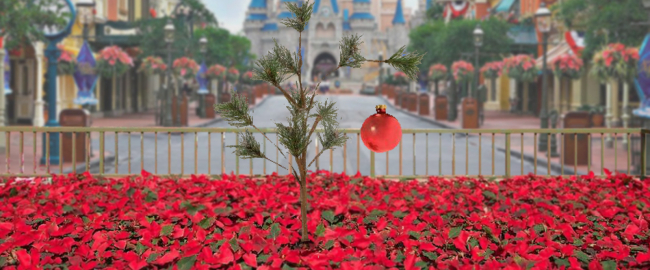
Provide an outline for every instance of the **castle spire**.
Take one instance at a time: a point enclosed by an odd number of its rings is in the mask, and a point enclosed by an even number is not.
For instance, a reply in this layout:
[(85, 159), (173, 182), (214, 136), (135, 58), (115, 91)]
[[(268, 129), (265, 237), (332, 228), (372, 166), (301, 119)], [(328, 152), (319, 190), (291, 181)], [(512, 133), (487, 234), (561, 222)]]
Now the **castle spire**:
[(393, 21), (392, 20), (393, 25), (400, 24), (406, 24), (404, 17), (402, 5), (402, 0), (398, 0), (396, 10)]

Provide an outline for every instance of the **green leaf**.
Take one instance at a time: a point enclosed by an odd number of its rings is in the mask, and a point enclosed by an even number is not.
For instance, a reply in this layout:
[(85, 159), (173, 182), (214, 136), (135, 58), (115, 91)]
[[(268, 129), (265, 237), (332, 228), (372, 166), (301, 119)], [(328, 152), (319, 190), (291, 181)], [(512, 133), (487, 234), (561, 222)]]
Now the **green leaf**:
[(334, 241), (332, 240), (328, 240), (323, 247), (323, 248), (327, 250), (331, 249), (334, 245)]
[(493, 200), (495, 200), (496, 202), (497, 198), (496, 194), (490, 191), (486, 190), (481, 193), (485, 196), (483, 197)]
[(145, 201), (149, 203), (153, 202), (158, 200), (158, 198), (157, 194), (152, 191), (148, 189), (145, 189), (145, 193), (147, 194), (145, 198)]
[(463, 227), (461, 226), (459, 227), (454, 227), (450, 229), (449, 234), (449, 238), (455, 238), (459, 236), (461, 231), (462, 231)]
[(324, 234), (325, 230), (325, 228), (323, 224), (321, 223), (317, 226), (315, 234), (320, 237), (321, 236)]
[(383, 199), (386, 204), (388, 204), (390, 200), (390, 195), (385, 195), (384, 194)]
[(580, 250), (574, 250), (574, 251), (573, 255), (581, 261), (588, 264), (590, 260), (589, 255), (585, 253)]
[(206, 230), (210, 227), (212, 226), (215, 221), (215, 219), (213, 218), (205, 218), (199, 222), (198, 225), (202, 228)]
[(409, 231), (409, 235), (417, 240), (419, 240), (421, 236), (420, 233), (413, 231)]
[(537, 225), (533, 225), (535, 226), (533, 227), (535, 231), (538, 235), (546, 231), (546, 229), (545, 225), (541, 224), (535, 224)]
[(157, 253), (152, 253), (152, 255), (151, 253), (147, 259), (147, 262), (150, 263), (151, 263), (157, 259), (158, 255)]
[(2, 256), (4, 257), (0, 257), (0, 267), (4, 267), (6, 263), (6, 257)]
[(233, 237), (233, 238), (229, 240), (229, 244), (230, 244), (233, 251), (234, 252), (238, 252), (240, 249), (240, 247), (238, 243), (237, 238)]
[(122, 184), (116, 184), (111, 187), (117, 191), (121, 191), (121, 190), (123, 186)]
[(334, 222), (335, 218), (334, 212), (329, 210), (321, 213), (322, 218), (330, 222), (330, 224)]
[(18, 193), (17, 189), (14, 187), (13, 186), (10, 190), (9, 195), (9, 197), (13, 197), (17, 195)]
[(372, 211), (367, 215), (369, 216), (373, 216), (377, 217), (382, 216), (386, 214), (386, 211), (378, 210), (376, 209)]
[(177, 268), (180, 270), (187, 270), (192, 269), (196, 261), (196, 255), (192, 255), (194, 256), (185, 257), (181, 259), (177, 262)]
[(424, 251), (423, 254), (424, 256), (433, 261), (434, 261), (438, 258), (438, 254), (434, 252), (432, 252)]
[(612, 260), (607, 260), (609, 261), (602, 261), (601, 264), (603, 268), (603, 270), (617, 270), (617, 265), (616, 261)]
[(420, 261), (414, 264), (416, 265), (414, 266), (423, 268), (429, 265), (427, 264), (429, 263), (422, 261)]
[(401, 251), (397, 251), (397, 255), (395, 259), (395, 262), (399, 263), (403, 261), (406, 258)]
[(73, 207), (69, 205), (65, 205), (63, 208), (63, 213), (68, 213), (74, 211), (74, 208)]
[(160, 235), (162, 236), (166, 236), (171, 234), (173, 232), (174, 226), (175, 225), (166, 225), (162, 227)]
[(559, 266), (564, 266), (569, 267), (570, 265), (569, 261), (567, 260), (569, 259), (563, 258), (555, 258), (555, 264)]
[(279, 224), (275, 223), (274, 222), (271, 226), (270, 231), (269, 238), (274, 240), (278, 237), (281, 232), (281, 230)]
[(143, 245), (139, 242), (136, 245), (135, 250), (138, 255), (140, 255), (146, 251), (147, 247)]
[(292, 267), (286, 264), (284, 264), (281, 269), (284, 270), (293, 270), (298, 269), (293, 267)]
[(379, 220), (378, 219), (376, 216), (366, 216), (363, 220), (364, 224), (371, 224)]
[(257, 258), (257, 262), (260, 263), (266, 263), (267, 259), (271, 256), (267, 254), (260, 254)]
[(398, 218), (402, 218), (406, 216), (408, 214), (405, 212), (399, 211), (395, 211), (391, 214), (395, 217)]
[(577, 238), (575, 238), (573, 242), (573, 245), (576, 246), (582, 246), (584, 243), (581, 239)]

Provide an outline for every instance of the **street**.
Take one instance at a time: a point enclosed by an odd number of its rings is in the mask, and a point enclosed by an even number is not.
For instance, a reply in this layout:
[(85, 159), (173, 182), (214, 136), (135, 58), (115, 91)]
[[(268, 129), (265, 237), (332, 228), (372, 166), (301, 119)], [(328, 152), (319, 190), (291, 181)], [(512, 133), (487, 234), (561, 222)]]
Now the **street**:
[[(467, 142), (465, 134), (456, 134), (455, 139), (449, 134), (440, 135), (435, 132), (428, 134), (416, 134), (414, 143), (414, 135), (407, 133), (403, 134), (402, 175), (414, 175), (415, 164), (415, 175), (461, 175), (467, 172), (471, 175), (479, 175), (479, 136), (471, 136)], [(195, 174), (195, 134), (184, 134), (181, 142), (181, 134), (172, 134), (169, 140), (167, 134), (158, 134), (156, 152), (156, 136), (150, 133), (142, 134), (131, 134), (130, 163), (129, 159), (129, 136), (125, 134), (118, 134), (118, 173), (122, 174), (126, 173), (139, 174), (142, 165), (146, 171), (162, 174)], [(317, 99), (323, 101), (327, 99), (334, 101), (339, 109), (340, 128), (360, 128), (364, 120), (375, 112), (375, 106), (383, 103), (381, 99), (373, 96), (318, 96)], [(221, 149), (221, 134), (209, 134), (205, 132), (196, 134), (196, 173), (201, 174), (218, 174), (222, 172)], [(272, 96), (256, 109), (253, 114), (254, 123), (260, 128), (272, 128), (276, 122), (287, 123), (286, 118), (290, 115), (286, 107), (288, 103), (284, 96)], [(354, 174), (358, 171), (357, 163), (363, 175), (370, 175), (370, 152), (359, 138), (360, 147), (359, 160), (357, 161), (357, 134), (348, 134), (346, 168), (348, 174)], [(441, 127), (401, 112), (389, 106), (387, 112), (398, 119), (403, 129), (441, 129)], [(334, 150), (332, 154), (333, 168), (329, 168), (330, 154), (328, 150), (319, 157), (319, 168), (341, 173), (344, 169), (343, 147)], [(492, 175), (492, 152), (491, 137), (483, 135), (481, 145), (481, 175)], [(277, 166), (269, 161), (257, 159), (252, 161), (253, 174), (263, 174), (266, 162), (266, 175), (278, 170), (279, 174), (286, 174), (287, 170), (281, 168), (276, 170)], [(388, 175), (396, 175), (400, 173), (399, 146), (388, 153)], [(511, 161), (511, 174), (516, 175), (526, 174), (534, 171), (532, 163), (524, 162), (524, 172), (521, 171), (520, 159), (513, 157)], [(494, 156), (494, 175), (505, 175), (505, 153), (495, 150)], [(226, 173), (235, 172), (237, 161), (232, 148), (226, 148), (224, 164)], [(375, 175), (386, 175), (386, 153), (375, 154)], [(279, 155), (279, 163), (286, 167), (288, 160), (276, 153), (275, 147), (267, 140), (265, 149), (268, 157), (273, 160)], [(115, 134), (105, 134), (105, 150), (111, 152), (115, 151)], [(239, 174), (249, 174), (251, 161), (239, 159)], [(225, 134), (225, 145), (235, 145), (235, 134)], [(105, 164), (105, 173), (110, 174), (115, 173), (115, 166), (113, 162)], [(308, 148), (308, 163), (315, 155), (315, 142)], [(210, 127), (230, 127), (224, 120)], [(257, 140), (264, 148), (264, 137), (260, 134), (255, 134)], [(537, 174), (546, 174), (544, 167), (539, 165)], [(93, 148), (98, 150), (99, 144), (98, 139), (93, 139)], [(276, 134), (266, 134), (271, 140), (276, 141)], [(211, 140), (211, 151), (208, 150), (208, 136)], [(316, 162), (308, 169), (316, 171)], [(495, 149), (505, 147), (502, 145), (495, 145)], [(91, 173), (99, 173), (97, 167)], [(455, 156), (452, 147), (455, 141)], [(317, 137), (313, 136), (311, 141), (316, 141)], [(455, 171), (451, 168), (455, 162)], [(172, 159), (167, 159), (170, 152)], [(467, 167), (465, 160), (470, 160)], [(144, 145), (139, 144), (142, 138)], [(168, 144), (172, 146), (169, 151)]]

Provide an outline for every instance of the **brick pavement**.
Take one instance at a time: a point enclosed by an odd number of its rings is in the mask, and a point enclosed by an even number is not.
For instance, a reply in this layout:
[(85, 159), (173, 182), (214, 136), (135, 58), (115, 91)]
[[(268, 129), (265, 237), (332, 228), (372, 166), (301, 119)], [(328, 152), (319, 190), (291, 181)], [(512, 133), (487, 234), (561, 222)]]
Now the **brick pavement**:
[[(40, 174), (44, 174), (48, 172), (47, 165), (40, 165), (40, 159), (43, 155), (42, 146), (43, 141), (42, 137), (42, 133), (35, 134), (29, 132), (22, 134), (18, 132), (12, 132), (9, 137), (8, 149), (0, 153), (0, 175), (13, 174), (25, 174), (29, 175)], [(102, 118), (94, 118), (92, 124), (93, 127), (151, 127), (156, 126), (155, 121), (155, 111), (149, 111), (147, 112), (123, 115), (118, 117)], [(80, 167), (85, 167), (86, 157), (76, 157), (76, 165), (69, 161), (60, 165), (51, 165), (49, 169), (49, 173), (65, 173), (73, 170), (73, 166), (80, 170)], [(195, 109), (198, 104), (195, 102), (191, 102), (189, 108), (189, 126), (205, 126), (219, 119), (219, 115), (214, 119), (201, 119), (195, 114)], [(89, 164), (97, 163), (99, 160), (100, 153), (94, 149), (89, 160)], [(106, 162), (109, 162), (115, 154), (107, 150), (104, 154)], [(97, 139), (100, 134), (91, 134), (92, 139)], [(264, 98), (258, 98), (255, 104), (259, 104)]]
[[(562, 166), (561, 162), (562, 158), (562, 140), (560, 135), (556, 136), (558, 157), (550, 157), (550, 164), (555, 173), (564, 171), (564, 174), (573, 174), (575, 169), (582, 174), (592, 171), (597, 174), (601, 174), (603, 168), (624, 173), (628, 173), (628, 169), (627, 164), (629, 159), (631, 164), (629, 169), (630, 173), (635, 171), (634, 164), (639, 162), (639, 157), (633, 155), (634, 149), (623, 143), (623, 138), (627, 135), (618, 135), (615, 141), (617, 147), (609, 147), (601, 141), (601, 134), (593, 134), (591, 137), (591, 166), (568, 164)], [(540, 126), (540, 118), (530, 115), (517, 115), (506, 112), (496, 111), (485, 111), (485, 117), (484, 124), (475, 132), (479, 134), (481, 129), (538, 129)], [(533, 134), (527, 134), (521, 135), (511, 134), (511, 152), (514, 157), (520, 158), (519, 153), (524, 153), (523, 158), (533, 162), (536, 151), (535, 146), (540, 137)], [(430, 100), (431, 107), (429, 115), (418, 115), (418, 116), (451, 129), (462, 129), (462, 125), (460, 121), (460, 113), (457, 121), (434, 121), (434, 108), (433, 95), (431, 95)], [(548, 152), (537, 152), (537, 167), (548, 168)], [(495, 144), (497, 148), (505, 149), (505, 135), (495, 134)], [(522, 174), (521, 168), (512, 168), (512, 174)], [(491, 140), (491, 134), (481, 134), (486, 140)], [(387, 100), (388, 103), (394, 106), (394, 100)], [(524, 171), (523, 174), (532, 173), (536, 173)], [(580, 149), (578, 151), (590, 151)], [(414, 115), (415, 113), (406, 112)], [(632, 150), (628, 152), (628, 148)]]

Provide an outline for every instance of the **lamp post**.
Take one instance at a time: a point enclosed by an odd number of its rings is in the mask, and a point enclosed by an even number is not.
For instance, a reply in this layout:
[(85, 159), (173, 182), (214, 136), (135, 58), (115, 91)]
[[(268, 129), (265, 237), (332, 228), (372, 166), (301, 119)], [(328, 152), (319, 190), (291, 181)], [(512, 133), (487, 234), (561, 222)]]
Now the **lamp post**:
[[(199, 93), (199, 111), (200, 117), (204, 118), (205, 116), (205, 95), (209, 93), (208, 89), (207, 89), (205, 84), (201, 83), (200, 82), (200, 87), (197, 92), (198, 95)], [(202, 37), (199, 41), (200, 49), (200, 51), (204, 59), (202, 65), (203, 66), (205, 65), (205, 61), (207, 50), (207, 46), (208, 42), (206, 37)]]
[(480, 24), (478, 24), (473, 32), (475, 49), (475, 67), (474, 90), (470, 96), (473, 97), (475, 96), (478, 90), (479, 80), (479, 59), (480, 47), (482, 46), (484, 33), (482, 29), (480, 28)]
[(77, 0), (76, 6), (79, 16), (80, 23), (82, 23), (83, 27), (82, 35), (84, 41), (88, 41), (89, 31), (89, 27), (90, 23), (94, 20), (94, 10), (97, 4), (92, 0)]
[(173, 66), (172, 57), (172, 45), (174, 38), (175, 28), (171, 19), (168, 19), (166, 26), (164, 28), (164, 36), (165, 42), (167, 46), (167, 57), (168, 66), (166, 75), (167, 79), (165, 95), (166, 106), (163, 106), (164, 112), (163, 126), (174, 126), (172, 115), (172, 98), (173, 94), (172, 83), (172, 64)]
[(378, 95), (382, 95), (383, 86), (382, 81), (383, 83), (383, 72), (384, 74), (383, 67), (383, 52), (380, 52), (378, 56), (379, 64), (379, 76)]
[[(540, 114), (541, 125), (540, 129), (547, 129), (549, 123), (548, 108), (548, 104), (547, 61), (547, 47), (548, 33), (550, 32), (551, 24), (551, 14), (543, 2), (542, 2), (535, 14), (536, 23), (538, 30), (543, 34), (543, 54), (542, 77), (542, 106)], [(539, 151), (548, 151), (548, 138), (549, 134), (545, 133), (541, 133), (539, 140), (539, 146), (538, 144)]]

